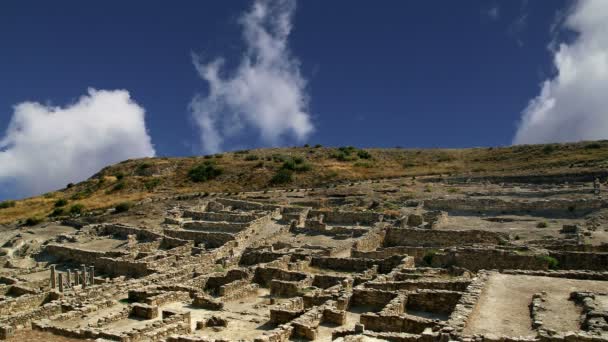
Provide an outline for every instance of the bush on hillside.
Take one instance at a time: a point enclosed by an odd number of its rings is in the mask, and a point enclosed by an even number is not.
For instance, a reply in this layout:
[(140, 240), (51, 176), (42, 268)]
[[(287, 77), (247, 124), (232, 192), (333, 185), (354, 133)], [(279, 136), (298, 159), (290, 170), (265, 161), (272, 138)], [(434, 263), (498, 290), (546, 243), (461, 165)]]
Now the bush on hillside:
[(54, 207), (58, 208), (67, 205), (68, 201), (65, 199), (61, 199), (57, 200), (54, 204)]
[(222, 174), (223, 170), (214, 165), (212, 162), (206, 161), (193, 168), (188, 172), (188, 176), (192, 182), (202, 182), (213, 179), (217, 177)]
[(279, 169), (275, 175), (271, 178), (270, 183), (274, 185), (279, 185), (289, 183), (293, 181), (293, 172), (289, 170), (285, 169)]
[(11, 200), (7, 201), (0, 202), (0, 209), (5, 209), (17, 206), (15, 201), (9, 201)]
[(75, 204), (71, 206), (69, 212), (72, 215), (79, 215), (83, 213), (85, 208), (84, 205), (80, 204)]
[(120, 213), (129, 211), (132, 206), (132, 203), (128, 202), (123, 202), (118, 204), (117, 204), (114, 209), (114, 213)]

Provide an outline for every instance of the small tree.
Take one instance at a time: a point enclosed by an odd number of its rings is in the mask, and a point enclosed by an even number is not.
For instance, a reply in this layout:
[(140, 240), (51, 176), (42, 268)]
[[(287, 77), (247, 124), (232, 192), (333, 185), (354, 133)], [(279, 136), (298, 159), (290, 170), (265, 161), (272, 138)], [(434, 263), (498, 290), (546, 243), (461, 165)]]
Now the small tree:
[(277, 171), (277, 172), (272, 178), (270, 182), (271, 184), (276, 185), (284, 184), (289, 183), (293, 180), (293, 172), (289, 170), (285, 169), (281, 169)]
[(188, 172), (188, 176), (192, 182), (202, 182), (213, 179), (217, 177), (222, 174), (223, 170), (217, 167), (211, 162), (206, 161), (193, 168)]
[(70, 207), (69, 213), (74, 216), (77, 215), (79, 215), (83, 213), (85, 208), (84, 205), (80, 204), (75, 204)]
[(116, 213), (120, 213), (130, 211), (128, 210), (132, 207), (132, 203), (128, 202), (122, 202), (115, 206), (114, 211)]
[(9, 201), (11, 200), (7, 201), (0, 202), (0, 209), (5, 209), (13, 207), (15, 207), (16, 203), (15, 201)]
[(58, 208), (62, 207), (66, 205), (67, 205), (68, 201), (65, 199), (61, 199), (57, 200), (54, 204), (54, 205), (57, 209)]

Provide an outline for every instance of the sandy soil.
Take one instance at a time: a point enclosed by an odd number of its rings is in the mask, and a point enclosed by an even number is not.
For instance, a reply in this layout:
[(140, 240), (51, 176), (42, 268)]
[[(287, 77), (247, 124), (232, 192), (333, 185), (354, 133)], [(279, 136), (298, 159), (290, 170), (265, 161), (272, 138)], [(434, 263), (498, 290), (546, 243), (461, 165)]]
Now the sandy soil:
[[(251, 340), (255, 337), (261, 335), (264, 331), (274, 329), (274, 325), (268, 323), (269, 317), (269, 289), (259, 289), (258, 295), (233, 301), (226, 302), (223, 310), (218, 311), (196, 308), (187, 303), (172, 303), (162, 307), (191, 311), (192, 332), (197, 336), (202, 336), (214, 339), (223, 339), (237, 340), (242, 339)], [(227, 319), (229, 323), (227, 327), (211, 327), (200, 330), (195, 330), (196, 326), (196, 322), (210, 317), (215, 316)]]
[(518, 275), (494, 274), (490, 277), (475, 309), (470, 318), (465, 330), (466, 334), (490, 333), (511, 336), (532, 336), (536, 334), (533, 330), (528, 306), (534, 293), (543, 291), (547, 292), (545, 327), (559, 331), (579, 330), (580, 308), (568, 299), (571, 292), (576, 291), (605, 291), (608, 286), (607, 282)]
[(76, 339), (55, 335), (48, 332), (44, 332), (32, 330), (20, 330), (15, 333), (15, 335), (4, 341), (11, 342), (21, 342), (25, 341), (34, 342), (70, 342), (93, 341), (90, 339)]

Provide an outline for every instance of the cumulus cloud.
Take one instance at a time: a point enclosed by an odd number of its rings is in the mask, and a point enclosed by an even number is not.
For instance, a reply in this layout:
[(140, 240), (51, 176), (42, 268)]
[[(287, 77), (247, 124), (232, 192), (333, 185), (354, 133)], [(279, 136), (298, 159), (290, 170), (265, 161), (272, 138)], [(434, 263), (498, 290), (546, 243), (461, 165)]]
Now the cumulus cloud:
[(530, 102), (523, 112), (520, 124), (513, 140), (514, 144), (558, 142), (604, 139), (608, 137), (608, 1), (600, 0), (581, 0), (576, 3), (565, 19), (563, 26), (577, 34), (576, 38), (568, 43), (553, 44), (553, 61), (556, 73), (553, 78), (545, 80), (542, 84), (540, 94)]
[(109, 164), (130, 158), (154, 156), (155, 152), (146, 130), (144, 119), (145, 110), (132, 100), (126, 90), (101, 90), (89, 89), (88, 94), (81, 97), (76, 103), (63, 107), (53, 107), (34, 102), (23, 102), (15, 106), (13, 115), (5, 134), (0, 141), (0, 188), (20, 196), (31, 195), (63, 187), (68, 183), (85, 179)]
[(500, 18), (500, 8), (497, 4), (493, 4), (493, 5), (486, 9), (482, 10), (482, 14), (486, 17), (493, 21), (499, 20)]
[(314, 129), (308, 109), (308, 97), (306, 91), (306, 81), (300, 73), (298, 60), (292, 56), (288, 48), (288, 38), (292, 28), (292, 21), (296, 5), (295, 0), (257, 0), (249, 11), (240, 18), (246, 49), (237, 68), (228, 74), (222, 73), (224, 60), (219, 58), (209, 62), (204, 61), (198, 56), (193, 56), (193, 62), (201, 78), (209, 84), (208, 94), (195, 96), (190, 103), (190, 109), (200, 131), (201, 144), (204, 151), (210, 153), (220, 151), (226, 140), (234, 137), (246, 130), (252, 129), (264, 143), (275, 145), (287, 138), (294, 138), (299, 141), (305, 139)]

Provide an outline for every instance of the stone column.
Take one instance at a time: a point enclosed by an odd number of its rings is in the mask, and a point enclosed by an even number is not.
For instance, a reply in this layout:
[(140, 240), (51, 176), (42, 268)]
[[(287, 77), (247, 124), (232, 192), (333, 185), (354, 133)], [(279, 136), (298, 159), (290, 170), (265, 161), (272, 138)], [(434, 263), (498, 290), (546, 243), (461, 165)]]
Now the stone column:
[(79, 272), (77, 268), (74, 272), (74, 286), (75, 286), (79, 285), (80, 281), (79, 274)]
[(90, 278), (90, 285), (94, 285), (94, 280), (95, 282), (94, 278), (95, 274), (94, 270), (94, 266), (90, 266), (89, 268)]
[(72, 280), (71, 271), (72, 270), (68, 269), (66, 275), (67, 279), (67, 283), (68, 287), (71, 287), (72, 285), (71, 278)]
[(58, 275), (59, 291), (62, 292), (64, 291), (63, 274), (64, 273), (59, 273)]
[(50, 285), (52, 290), (56, 288), (56, 274), (55, 265), (51, 265), (50, 268)]
[(87, 285), (87, 269), (85, 265), (83, 263), (82, 268), (82, 288), (85, 289)]

